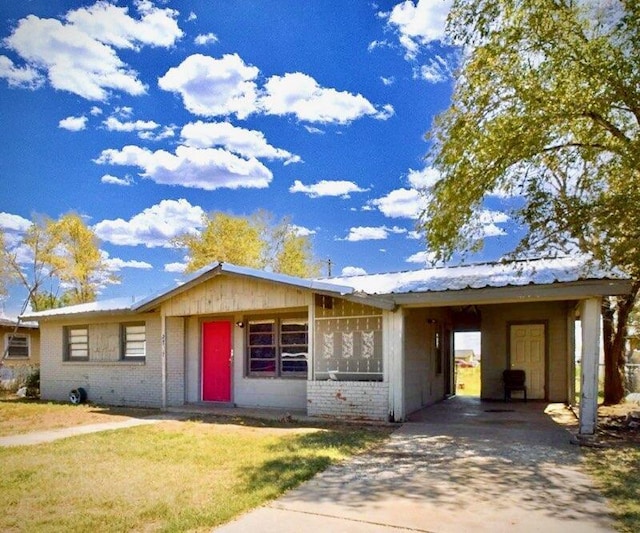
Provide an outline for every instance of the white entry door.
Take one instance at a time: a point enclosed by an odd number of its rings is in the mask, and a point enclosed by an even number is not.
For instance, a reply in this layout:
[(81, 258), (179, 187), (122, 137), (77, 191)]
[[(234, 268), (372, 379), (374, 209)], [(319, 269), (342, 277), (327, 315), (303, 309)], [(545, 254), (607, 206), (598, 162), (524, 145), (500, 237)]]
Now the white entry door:
[(525, 369), (528, 399), (545, 399), (545, 324), (521, 324), (521, 325), (510, 325), (510, 369)]

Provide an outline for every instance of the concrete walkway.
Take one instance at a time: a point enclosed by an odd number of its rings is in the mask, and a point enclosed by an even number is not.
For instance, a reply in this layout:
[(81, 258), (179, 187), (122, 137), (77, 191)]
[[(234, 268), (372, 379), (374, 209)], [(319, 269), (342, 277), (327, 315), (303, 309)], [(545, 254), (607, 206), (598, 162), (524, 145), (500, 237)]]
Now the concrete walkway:
[(50, 442), (57, 440), (74, 436), (104, 431), (114, 430), (157, 423), (168, 418), (160, 417), (131, 418), (129, 419), (111, 422), (92, 424), (29, 433), (9, 436), (4, 437), (0, 437), (0, 447), (33, 445)]
[(426, 532), (503, 532), (584, 533), (613, 531), (605, 503), (581, 468), (580, 449), (570, 443), (571, 434), (544, 413), (545, 405), (538, 403), (491, 403), (455, 398), (421, 411), (392, 435), (389, 441), (378, 449), (331, 468), (275, 501), (217, 529), (218, 533), (237, 533), (251, 531), (265, 533), (322, 532), (326, 531), (347, 533), (415, 531)]

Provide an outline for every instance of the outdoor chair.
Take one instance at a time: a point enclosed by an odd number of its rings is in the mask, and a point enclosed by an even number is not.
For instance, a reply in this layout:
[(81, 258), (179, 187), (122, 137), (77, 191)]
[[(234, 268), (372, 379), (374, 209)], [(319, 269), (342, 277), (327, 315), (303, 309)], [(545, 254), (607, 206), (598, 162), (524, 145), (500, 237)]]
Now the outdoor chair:
[(512, 370), (504, 370), (503, 374), (504, 390), (504, 402), (511, 398), (511, 393), (514, 391), (523, 391), (524, 395), (524, 401), (527, 402), (526, 374), (524, 370), (518, 370), (514, 369)]

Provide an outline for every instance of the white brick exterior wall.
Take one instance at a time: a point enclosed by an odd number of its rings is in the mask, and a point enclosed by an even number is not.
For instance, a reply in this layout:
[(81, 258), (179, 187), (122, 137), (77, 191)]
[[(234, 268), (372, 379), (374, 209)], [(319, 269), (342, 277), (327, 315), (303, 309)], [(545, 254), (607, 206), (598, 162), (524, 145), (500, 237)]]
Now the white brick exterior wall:
[(166, 343), (167, 365), (167, 402), (168, 406), (179, 406), (185, 404), (185, 329), (184, 324), (185, 320), (181, 317), (166, 317)]
[(385, 382), (308, 381), (307, 386), (307, 412), (309, 416), (334, 417), (355, 420), (368, 420), (387, 421), (389, 416), (389, 385)]
[[(78, 323), (68, 321), (52, 323), (41, 322), (41, 398), (49, 400), (67, 401), (70, 390), (81, 387), (86, 389), (89, 401), (103, 404), (135, 406), (160, 407), (162, 399), (161, 376), (161, 365), (160, 320), (159, 315), (140, 315), (135, 317), (136, 321), (144, 320), (146, 324), (146, 357), (144, 362), (130, 362), (119, 360), (119, 343), (110, 340), (119, 322), (132, 322), (129, 314), (120, 320), (116, 317), (107, 319), (83, 320)], [(110, 339), (108, 344), (112, 347), (118, 346), (118, 353), (109, 353), (96, 344), (96, 356), (102, 360), (90, 361), (75, 362), (63, 361), (64, 350), (63, 325), (80, 325), (88, 325), (90, 329), (90, 353), (97, 339)], [(168, 338), (174, 337), (168, 333)]]

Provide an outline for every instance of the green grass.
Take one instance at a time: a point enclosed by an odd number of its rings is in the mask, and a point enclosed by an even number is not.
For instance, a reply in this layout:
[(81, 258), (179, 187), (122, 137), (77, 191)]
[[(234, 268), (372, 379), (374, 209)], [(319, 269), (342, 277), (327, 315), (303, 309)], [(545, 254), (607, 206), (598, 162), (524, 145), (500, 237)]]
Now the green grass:
[(456, 394), (462, 396), (480, 396), (481, 392), (480, 364), (478, 366), (469, 368), (457, 367), (456, 372)]
[(590, 450), (587, 454), (587, 464), (599, 487), (609, 502), (616, 522), (616, 529), (621, 532), (628, 533), (634, 533), (640, 531), (640, 474), (640, 447), (628, 445), (623, 447)]
[(154, 425), (74, 437), (43, 445), (0, 449), (0, 462), (3, 466), (0, 478), (0, 491), (3, 495), (3, 511), (0, 515), (0, 531), (164, 531), (207, 530), (231, 519), (236, 515), (276, 497), (334, 463), (377, 443), (388, 435), (390, 428), (343, 426), (339, 425), (315, 428), (306, 428), (290, 424), (271, 425), (258, 421), (235, 420), (235, 424), (213, 419), (209, 421), (170, 421)]
[(0, 436), (5, 436), (45, 430), (57, 429), (65, 427), (123, 420), (127, 417), (132, 416), (136, 417), (153, 415), (158, 413), (158, 409), (123, 408), (100, 406), (90, 404), (72, 405), (68, 403), (43, 401), (32, 399), (24, 399), (18, 398), (14, 395), (6, 395), (0, 398)]

